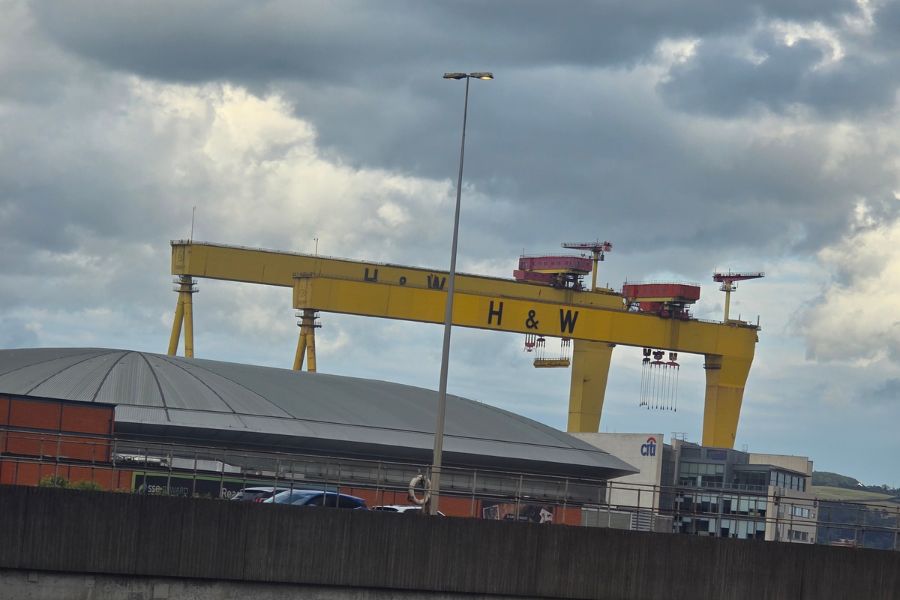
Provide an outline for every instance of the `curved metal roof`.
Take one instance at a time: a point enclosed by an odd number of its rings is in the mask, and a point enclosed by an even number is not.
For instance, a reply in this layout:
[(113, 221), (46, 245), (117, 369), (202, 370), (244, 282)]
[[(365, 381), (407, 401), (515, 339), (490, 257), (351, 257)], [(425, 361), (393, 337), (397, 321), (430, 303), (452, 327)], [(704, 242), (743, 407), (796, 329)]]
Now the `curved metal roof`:
[[(190, 359), (135, 351), (89, 348), (0, 349), (0, 393), (115, 404), (116, 430), (122, 432), (328, 453), (429, 462), (431, 456), (438, 393), (430, 390), (388, 382), (199, 359)], [(570, 435), (514, 413), (455, 396), (448, 396), (443, 459), (447, 465), (477, 465), (567, 475), (612, 477), (637, 471), (632, 466)]]

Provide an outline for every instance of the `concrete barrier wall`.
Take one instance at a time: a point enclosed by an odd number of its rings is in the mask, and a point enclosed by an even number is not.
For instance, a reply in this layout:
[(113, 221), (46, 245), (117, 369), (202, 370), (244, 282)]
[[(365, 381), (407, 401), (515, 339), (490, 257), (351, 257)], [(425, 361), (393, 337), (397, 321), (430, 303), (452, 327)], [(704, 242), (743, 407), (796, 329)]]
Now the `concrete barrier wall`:
[(411, 590), (423, 592), (566, 598), (754, 599), (900, 598), (900, 552), (704, 538), (588, 528), (447, 518), (428, 518), (376, 512), (291, 507), (235, 502), (37, 488), (0, 486), (0, 569), (334, 586), (345, 588)]

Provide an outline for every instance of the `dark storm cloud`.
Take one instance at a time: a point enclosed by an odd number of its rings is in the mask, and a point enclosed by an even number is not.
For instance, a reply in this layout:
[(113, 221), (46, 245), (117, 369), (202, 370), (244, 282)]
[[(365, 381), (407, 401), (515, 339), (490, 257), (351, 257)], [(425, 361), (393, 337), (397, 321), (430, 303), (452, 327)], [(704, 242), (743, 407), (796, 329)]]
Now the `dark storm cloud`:
[(730, 3), (713, 0), (633, 2), (572, 2), (562, 7), (544, 2), (451, 2), (425, 3), (412, 0), (388, 2), (271, 2), (248, 4), (241, 2), (178, 2), (83, 2), (75, 4), (43, 3), (35, 4), (39, 22), (56, 41), (73, 51), (113, 67), (151, 77), (187, 81), (226, 79), (246, 82), (288, 78), (340, 81), (355, 79), (403, 78), (404, 71), (414, 65), (452, 59), (455, 63), (482, 62), (504, 69), (562, 64), (597, 66), (631, 62), (651, 51), (659, 40), (667, 37), (702, 36), (746, 27), (761, 18), (830, 22), (857, 9), (852, 0)]
[[(679, 117), (654, 100), (652, 85), (638, 69), (632, 77), (616, 73), (599, 75), (572, 68), (499, 73), (496, 82), (472, 84), (465, 177), (490, 197), (505, 199), (505, 210), (467, 205), (462, 216), (467, 228), (484, 227), (478, 243), (540, 251), (557, 246), (561, 236), (591, 238), (615, 235), (634, 250), (711, 249), (741, 246), (779, 253), (799, 248), (810, 250), (841, 236), (857, 197), (878, 197), (890, 189), (894, 174), (872, 148), (848, 155), (841, 169), (825, 172), (831, 155), (820, 130), (800, 128), (790, 134), (769, 136), (765, 128), (747, 120), (721, 127), (714, 121)], [(298, 110), (319, 122), (322, 142), (361, 162), (443, 179), (454, 176), (462, 95), (461, 85), (423, 77), (421, 103), (404, 104), (402, 94), (351, 96), (346, 102), (321, 102), (307, 90), (288, 90), (299, 99)], [(358, 113), (373, 119), (340, 118)]]
[(718, 39), (700, 43), (693, 58), (672, 68), (667, 81), (660, 86), (661, 93), (674, 106), (681, 110), (711, 114), (721, 117), (739, 116), (761, 108), (783, 113), (797, 104), (811, 107), (823, 113), (851, 114), (886, 107), (893, 101), (900, 77), (900, 72), (893, 63), (851, 55), (833, 63), (827, 63), (832, 50), (819, 42), (800, 40), (789, 46), (771, 32), (766, 32), (753, 40), (750, 51), (735, 45), (733, 40)]
[[(248, 8), (244, 3), (154, 3), (36, 4), (36, 19), (47, 35), (65, 49), (115, 69), (164, 80), (191, 81), (230, 80), (260, 91), (274, 88), (291, 99), (298, 115), (316, 124), (321, 146), (341, 160), (439, 179), (453, 177), (463, 87), (440, 79), (441, 71), (469, 67), (496, 70), (499, 80), (473, 88), (466, 178), (494, 202), (468, 208), (463, 217), (489, 254), (508, 245), (538, 249), (557, 245), (560, 231), (591, 239), (613, 228), (637, 249), (799, 243), (792, 222), (803, 219), (800, 243), (831, 238), (846, 225), (850, 183), (820, 177), (825, 156), (816, 139), (796, 138), (735, 148), (736, 139), (692, 132), (654, 101), (652, 85), (621, 87), (615, 77), (597, 77), (598, 68), (614, 75), (650, 59), (662, 39), (739, 35), (771, 19), (839, 24), (842, 16), (857, 11), (854, 1), (724, 3), (717, 0), (687, 2), (642, 2), (568, 3), (564, 9), (541, 2), (266, 3)], [(768, 89), (759, 101), (784, 104), (796, 96), (793, 78), (821, 57), (820, 49), (801, 43), (787, 50), (770, 40), (774, 68), (738, 90)], [(700, 86), (710, 69), (728, 72), (734, 64), (703, 64), (693, 71), (674, 71), (670, 86), (682, 85), (691, 109), (715, 110), (730, 101), (720, 89), (731, 90), (728, 80), (711, 91)], [(805, 209), (813, 196), (823, 207), (813, 216)], [(710, 162), (709, 155), (729, 157), (727, 161)], [(541, 226), (557, 219), (557, 229)], [(745, 94), (738, 105), (754, 101)], [(882, 182), (877, 172), (871, 187)], [(673, 86), (666, 95), (678, 98)]]
[[(709, 249), (740, 246), (776, 252), (803, 247), (809, 250), (838, 237), (847, 225), (853, 203), (858, 196), (877, 196), (889, 190), (894, 176), (889, 166), (880, 161), (875, 150), (848, 157), (840, 169), (827, 169), (832, 151), (822, 143), (821, 132), (814, 129), (773, 136), (759, 135), (766, 130), (750, 122), (720, 130), (717, 124), (678, 118), (648, 99), (640, 89), (620, 85), (616, 93), (604, 89), (608, 83), (563, 76), (553, 79), (566, 94), (564, 102), (550, 96), (533, 97), (525, 107), (507, 104), (512, 98), (542, 84), (540, 80), (497, 83), (497, 91), (479, 88), (471, 155), (489, 157), (489, 163), (475, 161), (470, 171), (491, 186), (499, 174), (506, 177), (507, 189), (498, 184), (498, 192), (513, 196), (525, 230), (545, 232), (550, 239), (564, 229), (590, 238), (610, 229), (634, 248), (678, 248)], [(557, 228), (538, 226), (556, 220)]]

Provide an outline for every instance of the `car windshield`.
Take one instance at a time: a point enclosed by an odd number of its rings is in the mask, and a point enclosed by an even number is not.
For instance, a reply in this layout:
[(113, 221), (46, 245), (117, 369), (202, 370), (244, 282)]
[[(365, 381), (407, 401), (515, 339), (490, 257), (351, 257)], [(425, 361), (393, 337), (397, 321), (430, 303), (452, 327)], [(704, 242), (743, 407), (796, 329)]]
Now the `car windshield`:
[(303, 503), (321, 492), (317, 492), (306, 490), (289, 490), (277, 494), (269, 500), (275, 503), (288, 504), (292, 504)]

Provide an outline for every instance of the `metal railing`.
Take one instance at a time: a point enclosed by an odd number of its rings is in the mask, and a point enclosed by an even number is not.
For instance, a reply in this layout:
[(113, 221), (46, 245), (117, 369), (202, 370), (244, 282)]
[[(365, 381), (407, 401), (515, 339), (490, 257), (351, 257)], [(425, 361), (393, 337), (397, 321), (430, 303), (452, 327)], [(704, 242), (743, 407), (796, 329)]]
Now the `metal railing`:
[[(823, 500), (804, 493), (775, 487), (756, 492), (728, 486), (705, 487), (642, 484), (446, 465), (442, 471), (441, 511), (450, 516), (529, 521), (681, 533), (719, 537), (735, 537), (880, 548), (900, 550), (900, 505)], [(66, 486), (150, 494), (192, 496), (227, 499), (246, 487), (331, 490), (363, 496), (370, 506), (412, 503), (407, 497), (411, 478), (428, 473), (429, 465), (352, 456), (328, 456), (300, 452), (261, 450), (186, 443), (170, 443), (136, 437), (78, 435), (0, 426), (0, 484)]]

